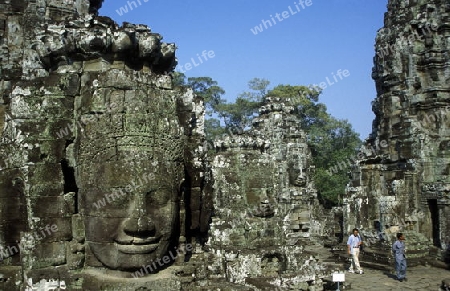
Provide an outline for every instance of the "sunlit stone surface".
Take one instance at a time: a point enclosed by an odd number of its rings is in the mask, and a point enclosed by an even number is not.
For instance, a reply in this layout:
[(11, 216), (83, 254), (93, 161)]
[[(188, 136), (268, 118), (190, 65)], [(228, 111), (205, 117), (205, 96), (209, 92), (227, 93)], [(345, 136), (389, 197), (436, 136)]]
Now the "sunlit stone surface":
[[(136, 290), (140, 288), (174, 290), (181, 288), (182, 281), (175, 274), (196, 243), (206, 236), (212, 205), (205, 196), (205, 171), (203, 161), (203, 103), (189, 89), (173, 89), (170, 73), (176, 65), (174, 44), (161, 43), (162, 37), (143, 25), (126, 24), (120, 27), (108, 18), (95, 16), (101, 1), (78, 1), (0, 1), (0, 127), (1, 131), (0, 158), (0, 241), (2, 256), (0, 290), (22, 290), (64, 284), (68, 290)], [(150, 266), (136, 279), (131, 275), (146, 265)]]
[(217, 153), (212, 164), (214, 183), (214, 200), (215, 215), (212, 220), (210, 235), (208, 243), (214, 253), (223, 256), (218, 260), (211, 261), (212, 268), (216, 270), (217, 277), (228, 278), (234, 282), (243, 283), (260, 288), (266, 287), (272, 290), (278, 286), (294, 290), (306, 290), (310, 287), (322, 288), (321, 278), (328, 275), (322, 263), (317, 260), (309, 248), (317, 238), (329, 230), (325, 220), (321, 218), (324, 212), (318, 202), (316, 190), (311, 176), (314, 170), (309, 149), (306, 143), (306, 133), (298, 127), (300, 123), (289, 100), (268, 97), (259, 111), (259, 117), (255, 118), (251, 129), (242, 134), (229, 133), (224, 138), (214, 141)]
[[(334, 245), (343, 234), (339, 210), (327, 211), (319, 205), (312, 175), (314, 171), (306, 139), (289, 99), (267, 98), (252, 126), (243, 134), (231, 133), (215, 141), (215, 152), (207, 163), (204, 141), (204, 104), (190, 89), (173, 87), (170, 74), (176, 65), (175, 45), (161, 42), (162, 37), (145, 26), (126, 23), (120, 27), (109, 18), (96, 16), (102, 1), (75, 0), (10, 1), (0, 0), (0, 251), (3, 261), (0, 265), (0, 290), (34, 290), (38, 288), (58, 288), (69, 290), (262, 290), (321, 290), (332, 270), (320, 260), (329, 256), (321, 244)], [(448, 6), (437, 1), (391, 1), (385, 27), (377, 36), (377, 54), (373, 76), (377, 84), (378, 96), (374, 102), (374, 132), (366, 144), (376, 150), (373, 156), (355, 167), (344, 208), (346, 231), (359, 226), (369, 244), (365, 258), (373, 265), (389, 265), (389, 240), (399, 229), (407, 233), (410, 264), (426, 258), (431, 261), (445, 258), (449, 244), (448, 123)]]
[[(371, 244), (366, 250), (369, 255), (363, 259), (373, 264), (387, 265), (392, 263), (388, 246), (393, 242), (395, 232), (402, 231), (406, 233), (408, 248), (408, 265), (414, 265), (428, 261), (436, 264), (447, 258), (450, 245), (450, 160), (449, 150), (450, 134), (450, 80), (449, 49), (450, 21), (448, 16), (450, 12), (450, 7), (447, 1), (430, 0), (390, 0), (385, 18), (385, 25), (377, 34), (373, 74), (377, 89), (377, 97), (373, 102), (373, 110), (376, 115), (373, 125), (373, 132), (366, 145), (377, 149), (375, 154), (359, 163), (352, 172), (352, 181), (347, 190), (346, 206), (344, 212), (347, 231), (354, 227), (360, 227)], [(383, 141), (387, 146), (379, 146)]]
[(293, 290), (321, 289), (322, 281), (329, 273), (313, 251), (321, 247), (311, 239), (332, 234), (326, 226), (329, 216), (319, 207), (311, 175), (314, 169), (303, 132), (288, 101), (269, 99), (261, 109), (261, 116), (254, 120), (254, 127), (245, 135), (217, 141), (217, 154), (212, 165), (206, 164), (204, 144), (204, 104), (190, 89), (173, 88), (171, 74), (176, 64), (175, 45), (161, 42), (162, 37), (145, 26), (125, 23), (121, 28), (109, 18), (96, 16), (102, 1), (0, 1), (0, 156), (0, 251), (2, 255), (0, 290), (34, 290), (38, 289), (87, 290), (244, 290), (282, 287)]

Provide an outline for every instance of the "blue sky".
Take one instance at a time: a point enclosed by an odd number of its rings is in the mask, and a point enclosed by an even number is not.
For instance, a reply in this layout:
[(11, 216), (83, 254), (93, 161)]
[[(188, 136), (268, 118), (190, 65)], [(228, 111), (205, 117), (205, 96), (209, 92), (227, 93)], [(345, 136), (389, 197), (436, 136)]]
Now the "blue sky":
[[(263, 0), (255, 1), (231, 0), (225, 1), (197, 0), (193, 1), (155, 0), (106, 0), (99, 14), (110, 17), (120, 24), (124, 22), (147, 24), (153, 31), (162, 35), (165, 42), (173, 42), (177, 44), (177, 56), (179, 64), (189, 77), (208, 76), (217, 81), (226, 91), (225, 99), (232, 101), (240, 93), (248, 89), (247, 82), (255, 77), (269, 79), (272, 87), (279, 84), (304, 85), (325, 83), (326, 87), (319, 100), (326, 104), (330, 113), (337, 118), (349, 120), (362, 139), (368, 138), (374, 116), (371, 110), (371, 102), (376, 96), (375, 85), (371, 77), (373, 62), (376, 31), (382, 27), (387, 0), (281, 0), (275, 1)], [(205, 50), (214, 52), (214, 56), (205, 54), (201, 64), (197, 57)], [(348, 74), (338, 76), (338, 70), (348, 70)], [(260, 32), (255, 35), (251, 29), (255, 30), (255, 26), (260, 26)], [(185, 63), (191, 63), (191, 69), (186, 71)], [(194, 65), (190, 58), (196, 60)], [(262, 20), (267, 21), (264, 27)], [(124, 12), (125, 6), (129, 12)]]

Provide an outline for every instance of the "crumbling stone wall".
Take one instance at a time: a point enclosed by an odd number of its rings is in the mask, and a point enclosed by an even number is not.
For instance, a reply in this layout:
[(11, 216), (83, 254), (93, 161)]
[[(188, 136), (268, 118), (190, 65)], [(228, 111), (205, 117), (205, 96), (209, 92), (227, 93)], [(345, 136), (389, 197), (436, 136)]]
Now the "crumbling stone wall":
[[(162, 37), (144, 25), (124, 24), (121, 28), (109, 18), (95, 16), (102, 1), (59, 1), (21, 1), (0, 1), (0, 243), (3, 260), (0, 267), (2, 290), (21, 290), (38, 286), (40, 280), (56, 280), (71, 290), (135, 290), (139, 288), (175, 289), (181, 286), (180, 279), (168, 279), (174, 272), (168, 269), (168, 276), (151, 276), (144, 280), (124, 279), (118, 284), (116, 271), (136, 270), (156, 257), (140, 257), (133, 252), (142, 250), (124, 237), (115, 236), (119, 230), (127, 231), (128, 237), (151, 237), (146, 248), (156, 248), (156, 256), (162, 257), (170, 250), (199, 240), (206, 231), (211, 205), (204, 191), (203, 140), (203, 102), (187, 89), (173, 88), (170, 73), (176, 65), (175, 45), (161, 42)], [(108, 261), (108, 255), (119, 256), (116, 248), (131, 252), (130, 257), (111, 257), (117, 261)], [(161, 268), (178, 264), (172, 260)]]
[(306, 290), (309, 284), (319, 288), (321, 284), (319, 279), (324, 273), (324, 266), (316, 260), (313, 253), (304, 250), (312, 243), (311, 237), (319, 237), (323, 232), (323, 222), (319, 221), (320, 209), (312, 176), (314, 169), (309, 149), (306, 143), (306, 134), (301, 130), (295, 107), (291, 105), (289, 99), (267, 97), (259, 111), (260, 115), (254, 119), (252, 129), (240, 134), (228, 134), (223, 138), (215, 141), (216, 152), (212, 166), (214, 182), (214, 209), (208, 245), (216, 256), (215, 261), (211, 261), (211, 268), (216, 271), (216, 277), (225, 278), (229, 281), (260, 287), (265, 286), (273, 288), (277, 286), (294, 290)]
[(371, 237), (370, 232), (375, 232), (374, 238), (383, 238), (391, 242), (395, 233), (399, 231), (410, 231), (408, 243), (412, 256), (421, 257), (427, 255), (432, 245), (444, 251), (450, 243), (450, 210), (449, 157), (448, 146), (450, 137), (448, 106), (450, 101), (449, 74), (449, 18), (450, 6), (446, 1), (434, 0), (390, 0), (385, 18), (385, 26), (378, 31), (376, 42), (376, 55), (374, 59), (373, 78), (376, 83), (377, 97), (373, 102), (373, 110), (376, 116), (373, 125), (373, 132), (367, 141), (367, 146), (374, 146), (385, 140), (388, 146), (381, 148), (370, 157), (359, 162), (352, 174), (352, 180), (347, 190), (345, 214), (347, 231), (358, 226)]
[(175, 45), (161, 42), (162, 37), (145, 26), (126, 23), (120, 27), (109, 18), (96, 16), (102, 1), (66, 0), (12, 1), (0, 0), (0, 254), (4, 260), (0, 266), (0, 290), (31, 290), (48, 285), (74, 290), (148, 290), (239, 289), (283, 287), (294, 291), (320, 288), (327, 271), (314, 254), (318, 247), (310, 238), (319, 237), (326, 232), (311, 175), (314, 169), (303, 131), (288, 100), (268, 98), (251, 130), (244, 135), (217, 141), (218, 152), (209, 172), (205, 166), (203, 102), (190, 89), (173, 87), (170, 74), (176, 65)]

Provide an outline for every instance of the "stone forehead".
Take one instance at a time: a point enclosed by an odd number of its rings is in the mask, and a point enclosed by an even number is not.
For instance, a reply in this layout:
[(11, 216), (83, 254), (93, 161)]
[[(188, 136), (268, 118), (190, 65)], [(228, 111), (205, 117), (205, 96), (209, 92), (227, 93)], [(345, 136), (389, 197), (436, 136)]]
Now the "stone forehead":
[(180, 154), (175, 155), (170, 151), (162, 152), (160, 148), (155, 148), (155, 151), (139, 148), (128, 148), (120, 151), (108, 149), (97, 153), (87, 154), (80, 157), (78, 164), (78, 171), (79, 177), (85, 177), (80, 180), (80, 185), (107, 185), (113, 187), (123, 186), (135, 180), (148, 180), (152, 183), (172, 185), (178, 184), (183, 180), (184, 170), (184, 161)]
[(138, 135), (122, 135), (124, 136), (111, 137), (107, 137), (103, 139), (97, 139), (81, 145), (79, 153), (83, 160), (88, 161), (91, 159), (101, 161), (107, 159), (126, 161), (128, 160), (132, 161), (136, 158), (159, 161), (178, 161), (183, 159), (185, 144), (183, 136), (160, 136), (154, 135), (150, 136)]
[(184, 137), (184, 129), (180, 125), (176, 116), (165, 115), (157, 116), (145, 113), (129, 114), (116, 115), (114, 119), (109, 125), (106, 123), (103, 127), (94, 128), (93, 131), (101, 134), (103, 138), (113, 139), (117, 141), (117, 146), (120, 147), (125, 146), (150, 147), (170, 145), (175, 148), (182, 145)]
[(152, 103), (147, 105), (125, 110), (120, 112), (109, 112), (97, 115), (93, 118), (92, 114), (87, 114), (83, 116), (86, 121), (82, 122), (80, 134), (81, 139), (80, 154), (83, 156), (89, 156), (100, 155), (105, 152), (110, 154), (112, 149), (118, 153), (123, 151), (147, 152), (156, 156), (160, 155), (167, 156), (171, 159), (179, 159), (183, 154), (186, 138), (183, 125), (181, 127), (176, 108), (176, 104), (173, 99), (165, 99), (160, 97), (152, 100)]
[[(95, 184), (102, 181), (96, 180), (100, 177), (106, 179), (102, 184), (112, 185), (119, 182), (124, 179), (125, 183), (121, 183), (122, 186), (133, 180), (139, 179), (141, 177), (151, 175), (153, 182), (161, 183), (168, 182), (172, 185), (172, 182), (180, 183), (183, 179), (184, 169), (183, 161), (177, 161), (162, 155), (156, 155), (150, 159), (146, 157), (146, 158), (135, 157), (131, 151), (128, 157), (124, 156), (116, 160), (112, 160), (111, 165), (105, 165), (101, 157), (97, 156), (91, 157), (87, 157), (78, 164), (78, 173), (79, 177), (85, 177), (80, 185), (83, 184)], [(120, 177), (118, 178), (107, 179), (109, 177)], [(153, 164), (150, 162), (157, 162), (158, 162)]]

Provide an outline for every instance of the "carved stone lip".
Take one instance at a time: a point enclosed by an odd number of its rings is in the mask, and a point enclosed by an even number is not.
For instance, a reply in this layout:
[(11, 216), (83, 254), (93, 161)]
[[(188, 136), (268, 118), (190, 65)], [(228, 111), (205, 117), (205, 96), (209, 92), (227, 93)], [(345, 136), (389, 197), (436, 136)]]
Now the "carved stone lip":
[(124, 253), (131, 254), (142, 254), (149, 253), (155, 250), (159, 246), (159, 242), (160, 238), (156, 237), (140, 238), (135, 237), (131, 237), (127, 239), (116, 240), (115, 243), (119, 251)]
[(124, 245), (140, 245), (155, 244), (159, 242), (160, 238), (161, 237), (149, 237), (145, 238), (133, 237), (129, 237), (127, 238), (122, 238), (115, 240), (117, 244)]
[(124, 245), (118, 244), (116, 243), (118, 250), (123, 253), (130, 254), (145, 254), (150, 253), (154, 251), (158, 248), (159, 244), (158, 243), (154, 244), (139, 245), (133, 244)]

